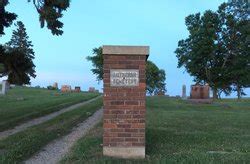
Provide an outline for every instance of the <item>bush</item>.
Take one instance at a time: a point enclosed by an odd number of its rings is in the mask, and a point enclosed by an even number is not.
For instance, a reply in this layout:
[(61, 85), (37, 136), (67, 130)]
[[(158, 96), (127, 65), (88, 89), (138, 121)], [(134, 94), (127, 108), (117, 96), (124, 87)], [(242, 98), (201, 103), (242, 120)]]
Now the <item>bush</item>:
[(47, 86), (47, 89), (50, 90), (56, 90), (58, 89), (52, 86)]

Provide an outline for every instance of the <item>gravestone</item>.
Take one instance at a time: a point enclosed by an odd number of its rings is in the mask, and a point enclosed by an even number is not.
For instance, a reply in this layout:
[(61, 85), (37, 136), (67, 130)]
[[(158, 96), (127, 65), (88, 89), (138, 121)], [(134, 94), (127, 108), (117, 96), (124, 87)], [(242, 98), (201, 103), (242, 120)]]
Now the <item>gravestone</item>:
[(88, 92), (92, 92), (91, 93), (95, 92), (96, 89), (93, 87), (89, 87), (89, 88)]
[(182, 99), (187, 99), (186, 92), (186, 85), (183, 85), (182, 88)]
[(104, 106), (104, 113), (103, 126), (104, 130), (103, 137), (103, 154), (107, 156), (123, 158), (145, 158), (145, 118), (146, 106), (145, 102), (146, 94), (146, 79), (145, 75), (146, 61), (149, 54), (149, 47), (145, 46), (103, 46), (104, 68)]
[(210, 97), (209, 95), (210, 91), (210, 87), (207, 85), (203, 85), (195, 84), (197, 85), (192, 85), (191, 88), (191, 93), (190, 98), (193, 99), (209, 99)]
[(56, 81), (53, 85), (53, 88), (58, 89), (58, 83)]
[(81, 91), (81, 87), (80, 86), (76, 86), (75, 88), (75, 92), (76, 92), (80, 93)]
[(62, 85), (61, 90), (61, 92), (71, 92), (71, 86), (69, 85)]
[(8, 81), (7, 80), (3, 80), (2, 83), (2, 90), (1, 94), (5, 95), (8, 91), (10, 89), (10, 85)]

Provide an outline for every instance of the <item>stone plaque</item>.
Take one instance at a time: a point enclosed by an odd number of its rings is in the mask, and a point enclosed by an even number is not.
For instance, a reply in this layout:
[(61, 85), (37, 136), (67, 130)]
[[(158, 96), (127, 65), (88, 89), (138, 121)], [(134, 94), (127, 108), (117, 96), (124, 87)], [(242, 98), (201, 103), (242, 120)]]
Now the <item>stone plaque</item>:
[(139, 70), (129, 69), (111, 69), (110, 72), (110, 85), (114, 87), (128, 87), (139, 86)]

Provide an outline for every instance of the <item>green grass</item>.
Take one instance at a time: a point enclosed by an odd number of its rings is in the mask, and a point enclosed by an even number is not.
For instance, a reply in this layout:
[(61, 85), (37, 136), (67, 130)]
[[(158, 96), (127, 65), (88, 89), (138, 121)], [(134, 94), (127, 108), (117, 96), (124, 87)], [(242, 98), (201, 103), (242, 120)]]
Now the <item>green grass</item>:
[(22, 87), (16, 87), (10, 90), (6, 96), (0, 96), (0, 131), (4, 131), (30, 119), (48, 114), (59, 110), (65, 107), (81, 102), (88, 100), (95, 97), (100, 94), (94, 93), (62, 93), (58, 91), (53, 91), (45, 89), (30, 88)]
[(72, 128), (76, 126), (79, 123), (83, 121), (90, 116), (97, 110), (101, 108), (102, 104), (102, 97), (93, 102), (86, 104), (79, 108), (69, 112), (64, 113), (61, 115), (45, 123), (35, 126), (24, 131), (11, 136), (3, 140), (0, 140), (0, 163), (17, 163), (22, 161), (30, 157), (44, 146), (53, 140), (65, 135), (71, 132)]
[(208, 104), (204, 105), (198, 104), (192, 104), (181, 100), (165, 98), (166, 97), (151, 97), (147, 99), (147, 117), (146, 140), (146, 160), (129, 160), (115, 159), (102, 156), (102, 129), (101, 124), (91, 131), (88, 136), (79, 140), (72, 150), (68, 157), (62, 160), (62, 163), (250, 163), (250, 99), (246, 99), (241, 101), (233, 100), (227, 100), (217, 101), (213, 104)]

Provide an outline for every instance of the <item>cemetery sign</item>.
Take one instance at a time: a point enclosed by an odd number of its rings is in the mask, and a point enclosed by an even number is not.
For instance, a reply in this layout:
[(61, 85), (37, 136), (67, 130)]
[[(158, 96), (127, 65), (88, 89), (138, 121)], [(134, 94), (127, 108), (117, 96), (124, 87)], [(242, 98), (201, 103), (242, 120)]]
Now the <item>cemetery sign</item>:
[(138, 86), (139, 84), (139, 70), (127, 69), (111, 69), (110, 72), (110, 82), (111, 86), (118, 87), (127, 87)]

